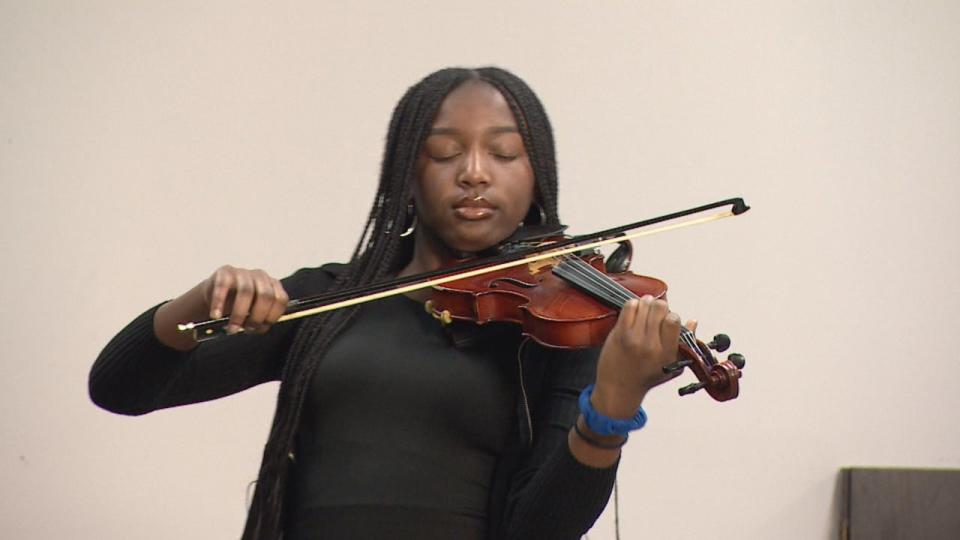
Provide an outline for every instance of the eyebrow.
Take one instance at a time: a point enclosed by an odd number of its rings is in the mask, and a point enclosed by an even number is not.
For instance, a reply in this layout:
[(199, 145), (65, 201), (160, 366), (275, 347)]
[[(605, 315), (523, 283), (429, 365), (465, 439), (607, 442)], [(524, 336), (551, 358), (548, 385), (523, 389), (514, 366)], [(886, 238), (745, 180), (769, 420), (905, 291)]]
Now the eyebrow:
[[(495, 126), (485, 130), (485, 134), (519, 133), (518, 127), (512, 126)], [(441, 127), (439, 128), (432, 128), (429, 133), (429, 135), (455, 135), (459, 134), (458, 130), (451, 128), (445, 128)]]

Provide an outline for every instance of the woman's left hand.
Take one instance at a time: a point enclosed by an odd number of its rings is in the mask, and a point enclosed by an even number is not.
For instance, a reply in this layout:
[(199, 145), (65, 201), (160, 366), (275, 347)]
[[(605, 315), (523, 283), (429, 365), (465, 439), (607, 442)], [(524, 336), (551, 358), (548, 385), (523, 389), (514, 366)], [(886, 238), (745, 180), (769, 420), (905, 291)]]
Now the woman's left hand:
[[(599, 413), (612, 418), (628, 419), (633, 417), (650, 389), (677, 376), (680, 372), (664, 375), (662, 367), (678, 360), (678, 347), (681, 328), (679, 316), (671, 312), (666, 301), (645, 296), (638, 300), (631, 300), (622, 309), (617, 322), (607, 338), (600, 355), (595, 386), (591, 401), (594, 407)], [(692, 332), (697, 324), (690, 320), (686, 326)]]

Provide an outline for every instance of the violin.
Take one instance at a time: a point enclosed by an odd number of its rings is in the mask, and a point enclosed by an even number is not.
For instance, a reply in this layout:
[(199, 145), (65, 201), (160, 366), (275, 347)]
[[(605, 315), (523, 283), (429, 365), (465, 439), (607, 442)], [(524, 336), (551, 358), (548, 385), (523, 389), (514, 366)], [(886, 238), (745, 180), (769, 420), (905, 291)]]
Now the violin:
[[(501, 322), (518, 324), (523, 334), (547, 347), (571, 349), (601, 346), (612, 329), (622, 308), (629, 300), (647, 295), (664, 299), (668, 288), (662, 280), (627, 272), (632, 256), (632, 238), (741, 214), (750, 208), (738, 197), (587, 235), (572, 237), (528, 237), (501, 246), (500, 253), (492, 257), (473, 261), (462, 261), (455, 266), (427, 273), (292, 301), (278, 323), (430, 287), (433, 293), (425, 305), (427, 311), (445, 325), (457, 320), (483, 324)], [(737, 397), (745, 359), (735, 352), (722, 362), (717, 361), (712, 351), (723, 352), (730, 346), (729, 336), (717, 334), (710, 343), (704, 344), (688, 329), (681, 327), (678, 360), (662, 368), (666, 374), (678, 373), (689, 367), (699, 381), (678, 389), (681, 397), (704, 389), (716, 401), (727, 401)], [(213, 320), (179, 325), (179, 331), (191, 331), (198, 343), (224, 335), (229, 316)], [(730, 206), (728, 211), (705, 217), (676, 221), (724, 206)], [(598, 247), (615, 243), (620, 245), (607, 260), (597, 251)], [(652, 231), (647, 227), (668, 221), (675, 223)]]
[[(665, 299), (668, 286), (661, 280), (628, 272), (622, 267), (613, 268), (618, 272), (609, 272), (610, 266), (598, 252), (577, 256), (566, 256), (449, 282), (433, 287), (431, 298), (425, 305), (426, 310), (443, 323), (448, 324), (455, 320), (484, 324), (492, 322), (507, 322), (519, 325), (524, 335), (547, 347), (567, 349), (598, 347), (602, 345), (617, 321), (619, 312), (628, 301), (646, 295)], [(739, 382), (745, 362), (743, 355), (733, 354), (724, 362), (718, 362), (710, 350), (722, 352), (730, 346), (730, 338), (720, 333), (708, 344), (699, 341), (691, 331), (681, 326), (678, 360), (664, 367), (664, 374), (676, 373), (689, 366), (699, 381), (679, 389), (681, 397), (705, 388), (716, 401), (725, 401), (736, 398), (739, 393)], [(629, 240), (621, 244), (626, 250), (633, 251)], [(616, 251), (610, 259), (618, 259)]]

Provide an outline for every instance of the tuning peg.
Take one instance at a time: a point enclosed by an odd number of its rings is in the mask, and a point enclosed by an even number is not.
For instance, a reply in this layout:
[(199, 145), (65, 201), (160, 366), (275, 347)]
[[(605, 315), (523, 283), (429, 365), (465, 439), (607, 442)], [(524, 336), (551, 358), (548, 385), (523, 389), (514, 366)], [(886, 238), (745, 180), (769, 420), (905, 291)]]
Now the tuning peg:
[(729, 337), (725, 334), (718, 334), (714, 336), (712, 341), (708, 345), (709, 348), (718, 352), (723, 352), (729, 348), (731, 341)]
[(662, 370), (664, 374), (670, 374), (678, 372), (691, 365), (692, 365), (693, 361), (688, 359), (683, 360), (679, 360), (670, 364), (663, 366)]
[(704, 388), (706, 384), (702, 382), (698, 382), (696, 383), (692, 383), (679, 389), (679, 395), (683, 396), (694, 393)]
[(728, 356), (728, 360), (735, 366), (739, 369), (743, 369), (745, 365), (745, 357), (738, 353), (733, 353)]

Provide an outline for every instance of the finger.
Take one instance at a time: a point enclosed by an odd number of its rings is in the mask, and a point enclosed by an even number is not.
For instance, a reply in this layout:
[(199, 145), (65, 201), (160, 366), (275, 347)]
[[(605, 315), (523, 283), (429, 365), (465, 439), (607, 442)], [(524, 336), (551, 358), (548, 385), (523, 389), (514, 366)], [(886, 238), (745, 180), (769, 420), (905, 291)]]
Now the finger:
[(636, 317), (631, 326), (631, 330), (634, 334), (638, 334), (642, 338), (646, 330), (646, 326), (649, 319), (652, 307), (655, 301), (654, 297), (650, 295), (644, 295), (640, 300)]
[(624, 329), (628, 329), (634, 326), (640, 306), (640, 299), (631, 299), (623, 307), (619, 316), (617, 325)]
[(662, 300), (655, 300), (651, 298), (649, 314), (645, 323), (644, 333), (649, 339), (661, 337), (661, 330), (666, 316), (670, 313), (669, 308), (666, 302)]
[(273, 279), (273, 287), (275, 294), (275, 299), (272, 306), (261, 327), (261, 331), (264, 332), (268, 330), (270, 326), (274, 324), (286, 311), (289, 301), (289, 297), (279, 280)]
[[(679, 344), (681, 330), (680, 317), (672, 311), (664, 316), (658, 332), (662, 343), (665, 350), (669, 350), (676, 351)], [(677, 354), (673, 354), (670, 358), (675, 358)]]
[(232, 268), (227, 265), (216, 270), (210, 279), (212, 280), (212, 288), (210, 293), (209, 308), (210, 306), (209, 316), (214, 319), (218, 319), (222, 317), (225, 310), (227, 298), (231, 289), (235, 284), (234, 274), (231, 272)]
[(231, 312), (227, 329), (227, 333), (237, 333), (242, 328), (247, 317), (254, 299), (255, 291), (255, 287), (251, 276), (247, 270), (237, 273), (235, 291), (235, 297)]
[(650, 305), (653, 299), (650, 295), (646, 295), (638, 299), (631, 301), (634, 309), (627, 310), (626, 316), (622, 319), (618, 335), (623, 346), (627, 347), (628, 350), (635, 350), (644, 344), (645, 340), (643, 333)]
[(260, 327), (273, 306), (275, 299), (275, 293), (273, 287), (273, 279), (267, 274), (261, 270), (254, 270), (251, 275), (254, 291), (254, 299), (248, 316), (245, 322), (246, 329), (249, 331), (256, 331)]

